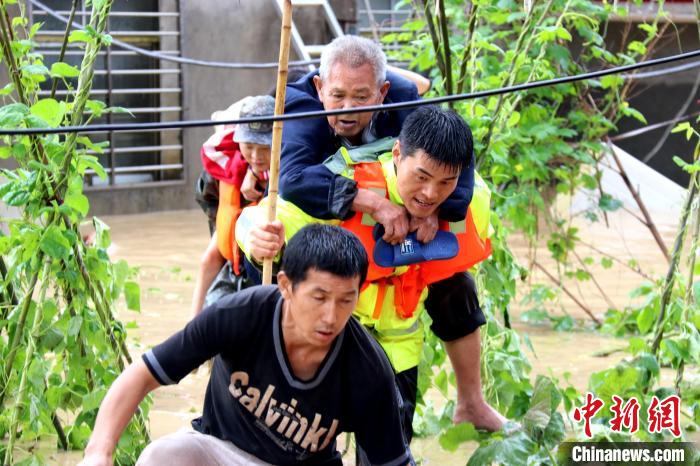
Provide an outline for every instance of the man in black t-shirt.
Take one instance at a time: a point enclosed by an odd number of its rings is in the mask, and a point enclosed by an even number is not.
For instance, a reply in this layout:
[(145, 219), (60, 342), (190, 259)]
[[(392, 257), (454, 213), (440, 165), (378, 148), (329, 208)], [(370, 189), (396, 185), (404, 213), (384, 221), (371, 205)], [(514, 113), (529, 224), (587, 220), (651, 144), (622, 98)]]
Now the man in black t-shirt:
[(279, 464), (342, 465), (334, 438), (341, 432), (354, 432), (358, 442), (373, 464), (404, 465), (413, 462), (402, 431), (399, 410), (401, 400), (395, 385), (392, 368), (381, 348), (351, 316), (367, 271), (367, 256), (359, 240), (346, 230), (326, 225), (310, 225), (303, 229), (287, 244), (277, 286), (254, 287), (227, 297), (206, 309), (182, 330), (148, 352), (126, 369), (113, 384), (102, 403), (91, 439), (85, 451), (84, 465), (111, 464), (114, 450), (122, 431), (145, 395), (160, 385), (176, 383), (207, 359), (216, 356), (207, 390), (202, 417), (193, 422), (194, 432), (179, 432), (155, 441), (144, 450), (137, 464), (199, 465), (218, 464)]

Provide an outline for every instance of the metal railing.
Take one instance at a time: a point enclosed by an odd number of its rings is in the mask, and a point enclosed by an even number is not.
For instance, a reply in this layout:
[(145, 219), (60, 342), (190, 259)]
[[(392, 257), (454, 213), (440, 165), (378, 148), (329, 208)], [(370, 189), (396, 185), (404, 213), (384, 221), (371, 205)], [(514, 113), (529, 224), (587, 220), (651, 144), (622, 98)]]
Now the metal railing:
[[(93, 118), (92, 123), (114, 123), (131, 121), (146, 122), (174, 121), (182, 118), (181, 68), (179, 64), (142, 56), (134, 52), (105, 47), (98, 55), (91, 98), (103, 101), (109, 107), (124, 107), (129, 113), (106, 112), (99, 118)], [(103, 132), (90, 135), (95, 143), (108, 141), (110, 145), (101, 152), (87, 151), (97, 156), (104, 167), (108, 179), (100, 180), (92, 170), (86, 173), (87, 190), (99, 190), (131, 187), (162, 186), (185, 183), (185, 167), (183, 161), (182, 129), (134, 131), (126, 133)], [(137, 2), (124, 0), (115, 0), (108, 21), (107, 31), (112, 37), (146, 49), (174, 56), (180, 56), (180, 18), (178, 1), (141, 0)], [(41, 9), (27, 4), (30, 22), (43, 22), (44, 26), (35, 37), (36, 51), (44, 55), (47, 67), (58, 58), (65, 26)], [(69, 44), (64, 57), (65, 62), (79, 67), (83, 52), (77, 44)], [(70, 13), (71, 0), (56, 0), (49, 5), (59, 14), (67, 18)], [(75, 15), (76, 22), (84, 23), (89, 20), (90, 11), (82, 0)], [(60, 84), (55, 96), (60, 99), (73, 92), (77, 82), (69, 79), (72, 89)], [(47, 82), (40, 96), (48, 97), (51, 83)], [(158, 11), (166, 8), (173, 11)]]

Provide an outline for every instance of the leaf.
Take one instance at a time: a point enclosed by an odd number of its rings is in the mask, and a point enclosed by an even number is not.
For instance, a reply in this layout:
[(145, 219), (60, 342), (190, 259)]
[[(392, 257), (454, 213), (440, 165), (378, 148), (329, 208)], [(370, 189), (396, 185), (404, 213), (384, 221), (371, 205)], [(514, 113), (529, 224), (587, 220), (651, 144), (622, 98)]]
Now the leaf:
[(44, 334), (41, 339), (41, 346), (47, 350), (52, 351), (64, 340), (65, 336), (58, 328), (54, 327), (49, 327)]
[(476, 466), (489, 465), (494, 463), (506, 465), (524, 465), (528, 464), (528, 457), (533, 453), (537, 446), (524, 432), (518, 432), (517, 434), (501, 439), (496, 436), (494, 440), (482, 443), (472, 455), (467, 464), (469, 466)]
[(545, 430), (542, 437), (546, 448), (552, 450), (554, 446), (560, 443), (566, 437), (566, 430), (563, 418), (559, 412), (553, 412), (550, 421)]
[(55, 226), (51, 226), (47, 228), (40, 241), (39, 246), (41, 250), (50, 256), (56, 259), (64, 259), (68, 257), (71, 246), (67, 239), (63, 235), (61, 231)]
[(458, 448), (461, 443), (472, 440), (476, 440), (479, 438), (479, 434), (473, 424), (469, 423), (463, 423), (449, 427), (439, 438), (439, 442), (442, 448), (453, 453)]
[(79, 69), (76, 67), (63, 62), (56, 62), (51, 65), (51, 75), (54, 77), (58, 77), (69, 78), (78, 77), (80, 73)]
[(3, 96), (11, 94), (14, 90), (14, 84), (12, 83), (8, 83), (1, 89), (0, 90), (0, 95), (4, 95)]
[(554, 322), (553, 329), (559, 331), (569, 331), (573, 329), (575, 325), (574, 319), (570, 316), (566, 315), (566, 316), (551, 318)]
[(639, 55), (644, 55), (647, 51), (647, 47), (642, 42), (638, 41), (633, 41), (628, 44), (628, 50)]
[(660, 369), (659, 364), (656, 357), (652, 354), (648, 353), (642, 353), (635, 361), (638, 366), (645, 368), (650, 373), (654, 376), (658, 376)]
[(643, 114), (637, 110), (629, 106), (628, 102), (623, 102), (619, 109), (622, 114), (626, 116), (631, 117), (647, 125), (647, 121)]
[(68, 328), (67, 333), (69, 336), (74, 337), (78, 335), (82, 326), (83, 320), (79, 314), (75, 316), (71, 317)]
[(665, 346), (673, 357), (682, 360), (686, 360), (690, 359), (690, 355), (687, 347), (686, 342), (680, 342), (675, 339), (666, 339), (662, 341), (662, 346), (666, 345)]
[(598, 185), (598, 181), (594, 176), (587, 174), (583, 174), (581, 177), (581, 181), (583, 185), (586, 189), (592, 190), (596, 188)]
[(629, 346), (628, 351), (634, 355), (646, 350), (647, 345), (644, 339), (639, 337), (631, 337), (629, 340)]
[(607, 257), (603, 257), (601, 260), (601, 264), (603, 268), (608, 269), (609, 269), (612, 267), (613, 263), (612, 259), (611, 259)]
[(140, 312), (140, 289), (139, 285), (135, 282), (131, 281), (127, 281), (124, 285), (124, 293), (128, 309), (135, 311)]
[(434, 383), (442, 395), (447, 396), (447, 389), (448, 391), (447, 382), (447, 373), (443, 368), (437, 375), (434, 380)]
[(41, 99), (30, 108), (30, 113), (42, 119), (50, 127), (58, 127), (63, 120), (66, 110), (66, 105), (64, 101), (60, 103), (54, 99), (46, 98), (48, 99)]
[(622, 202), (619, 200), (606, 193), (603, 193), (600, 198), (598, 204), (601, 209), (605, 211), (612, 212), (618, 209), (622, 206)]
[(106, 106), (104, 102), (96, 100), (88, 99), (85, 104), (86, 108), (96, 117), (99, 118), (103, 113)]
[(700, 161), (696, 161), (695, 163), (691, 164), (686, 162), (678, 156), (673, 156), (672, 159), (678, 166), (688, 173), (692, 174), (696, 172), (700, 171)]
[(544, 430), (549, 423), (552, 411), (551, 406), (552, 402), (551, 393), (552, 385), (550, 380), (548, 384), (541, 383), (541, 380), (549, 380), (544, 377), (538, 377), (532, 398), (530, 407), (523, 418), (523, 425), (530, 435), (535, 435), (544, 431)]
[(39, 63), (31, 64), (21, 66), (20, 70), (24, 75), (31, 76), (44, 76), (49, 74), (49, 70), (44, 65)]
[(572, 41), (572, 37), (571, 35), (567, 30), (562, 27), (559, 27), (556, 32), (556, 36), (561, 39), (568, 41)]
[(646, 281), (641, 284), (636, 288), (631, 291), (629, 295), (631, 298), (635, 298), (648, 295), (654, 291), (655, 287), (653, 283)]
[(640, 333), (645, 334), (651, 329), (654, 323), (656, 315), (655, 310), (651, 306), (647, 306), (642, 309), (638, 314), (636, 318), (636, 322), (639, 329)]
[(507, 125), (508, 127), (512, 127), (516, 125), (520, 120), (520, 113), (517, 111), (513, 111), (509, 117), (507, 121)]
[(620, 86), (625, 81), (618, 75), (609, 75), (601, 78), (600, 81), (601, 87), (605, 89), (612, 88), (616, 88)]
[(674, 127), (671, 131), (672, 133), (676, 133), (684, 131), (691, 131), (692, 133), (692, 127), (688, 121), (686, 121), (680, 123)]
[(107, 391), (107, 387), (100, 387), (82, 397), (82, 407), (83, 411), (92, 411), (98, 409)]
[(91, 169), (103, 180), (107, 179), (107, 175), (104, 169), (95, 156), (91, 155), (81, 155), (78, 157), (77, 170), (81, 175), (85, 174), (86, 170)]
[(110, 227), (97, 217), (93, 217), (93, 225), (96, 231), (96, 235), (95, 239), (97, 247), (105, 249), (111, 244), (110, 231)]
[(127, 108), (119, 106), (112, 106), (107, 108), (104, 110), (113, 113), (124, 113), (134, 117), (135, 115)]
[(20, 103), (13, 103), (0, 108), (0, 127), (9, 129), (18, 127), (25, 117), (29, 112), (29, 108), (25, 105)]
[(103, 148), (109, 146), (109, 141), (102, 141), (97, 143), (93, 143), (91, 139), (82, 135), (81, 137), (76, 138), (76, 142), (84, 146), (89, 149), (101, 154), (104, 152)]
[(84, 42), (86, 43), (92, 41), (91, 35), (87, 31), (81, 30), (73, 30), (70, 34), (68, 40), (69, 43), (80, 42)]
[(64, 203), (76, 211), (82, 216), (86, 216), (89, 210), (89, 203), (88, 199), (84, 194), (80, 193), (70, 193), (64, 198)]

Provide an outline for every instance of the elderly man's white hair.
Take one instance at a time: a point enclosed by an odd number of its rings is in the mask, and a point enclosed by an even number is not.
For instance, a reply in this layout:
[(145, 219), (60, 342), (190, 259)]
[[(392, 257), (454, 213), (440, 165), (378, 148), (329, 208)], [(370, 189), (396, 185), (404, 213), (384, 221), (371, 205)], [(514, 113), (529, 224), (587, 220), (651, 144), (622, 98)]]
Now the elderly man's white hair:
[(371, 40), (362, 37), (351, 35), (345, 35), (335, 39), (322, 50), (319, 72), (322, 82), (328, 79), (332, 66), (337, 63), (341, 63), (353, 67), (359, 67), (366, 64), (370, 64), (374, 72), (374, 76), (379, 88), (386, 80), (386, 72), (387, 60), (385, 55), (380, 46)]

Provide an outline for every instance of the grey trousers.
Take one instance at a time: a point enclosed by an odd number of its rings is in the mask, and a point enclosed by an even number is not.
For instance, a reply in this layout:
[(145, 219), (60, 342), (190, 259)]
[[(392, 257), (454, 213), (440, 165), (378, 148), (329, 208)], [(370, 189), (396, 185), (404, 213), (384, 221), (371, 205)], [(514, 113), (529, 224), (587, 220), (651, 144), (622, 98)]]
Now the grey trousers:
[(138, 466), (160, 466), (164, 465), (171, 466), (243, 466), (249, 465), (260, 466), (273, 466), (240, 449), (230, 442), (208, 435), (202, 434), (193, 430), (182, 430), (158, 439), (148, 445), (141, 454), (136, 464)]

